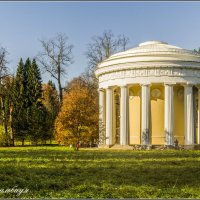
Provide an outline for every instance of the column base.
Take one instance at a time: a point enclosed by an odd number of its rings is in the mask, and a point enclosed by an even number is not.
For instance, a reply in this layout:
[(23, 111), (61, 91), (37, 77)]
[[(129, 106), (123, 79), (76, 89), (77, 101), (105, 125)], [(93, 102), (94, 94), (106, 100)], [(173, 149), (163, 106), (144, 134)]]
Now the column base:
[(98, 148), (101, 149), (116, 149), (129, 150), (133, 150), (133, 146), (126, 145), (122, 145), (118, 144), (110, 145), (102, 144), (104, 145), (99, 145)]
[(183, 149), (188, 150), (200, 150), (200, 144), (196, 144), (192, 145), (183, 145)]
[(115, 149), (128, 150), (133, 150), (133, 147), (129, 145), (125, 145), (115, 144), (111, 147), (111, 149)]
[(100, 149), (107, 149), (111, 147), (112, 145), (103, 144), (99, 144), (98, 147)]
[(178, 147), (179, 146), (165, 144), (164, 147), (166, 149), (177, 149)]
[(133, 150), (151, 150), (152, 149), (152, 145), (133, 145)]

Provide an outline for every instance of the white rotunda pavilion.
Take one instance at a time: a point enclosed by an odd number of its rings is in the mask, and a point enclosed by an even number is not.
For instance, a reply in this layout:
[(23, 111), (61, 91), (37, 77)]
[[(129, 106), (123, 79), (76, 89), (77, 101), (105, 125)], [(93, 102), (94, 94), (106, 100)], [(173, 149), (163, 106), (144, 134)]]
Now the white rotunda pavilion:
[(99, 109), (100, 131), (99, 136), (101, 145), (105, 145), (110, 147), (115, 144), (124, 145), (168, 145), (173, 146), (175, 141), (183, 145), (189, 145), (200, 144), (200, 55), (193, 51), (187, 50), (158, 41), (150, 41), (139, 44), (139, 46), (113, 55), (100, 64), (95, 72), (99, 82)]

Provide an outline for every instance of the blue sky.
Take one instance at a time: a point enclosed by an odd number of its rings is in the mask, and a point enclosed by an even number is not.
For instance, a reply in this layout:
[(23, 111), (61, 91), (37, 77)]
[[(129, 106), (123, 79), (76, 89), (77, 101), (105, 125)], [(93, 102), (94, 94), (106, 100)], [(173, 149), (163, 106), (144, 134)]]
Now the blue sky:
[[(69, 41), (74, 45), (73, 54), (74, 58), (74, 62), (68, 69), (68, 76), (63, 79), (63, 83), (82, 73), (87, 66), (87, 59), (85, 55), (87, 44), (91, 42), (92, 36), (102, 34), (104, 30), (111, 30), (116, 35), (124, 34), (130, 38), (130, 42), (129, 47), (134, 47), (140, 43), (149, 40), (160, 40), (188, 49), (192, 49), (200, 47), (200, 2), (0, 2), (0, 45), (6, 47), (9, 53), (10, 66), (11, 72), (15, 72), (17, 64), (20, 58), (26, 59), (28, 57), (33, 58), (41, 49), (39, 39), (47, 39), (52, 37), (59, 32), (65, 33), (69, 37)], [(47, 74), (43, 74), (43, 80), (46, 82), (49, 78)]]

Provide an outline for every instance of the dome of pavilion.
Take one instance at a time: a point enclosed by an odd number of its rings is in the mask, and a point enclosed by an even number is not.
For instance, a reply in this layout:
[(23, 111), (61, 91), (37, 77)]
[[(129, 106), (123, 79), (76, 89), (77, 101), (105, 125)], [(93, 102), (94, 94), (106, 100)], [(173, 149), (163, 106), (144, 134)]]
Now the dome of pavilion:
[[(161, 66), (166, 66), (166, 64), (172, 65), (172, 63), (175, 65), (179, 66), (180, 62), (180, 61), (184, 62), (186, 67), (187, 67), (188, 63), (191, 67), (191, 62), (193, 62), (193, 67), (197, 66), (198, 68), (200, 61), (200, 55), (197, 53), (193, 51), (184, 49), (176, 46), (170, 45), (168, 43), (159, 41), (146, 41), (148, 42), (141, 43), (137, 46), (139, 47), (132, 48), (123, 52), (120, 52), (115, 54), (111, 56), (99, 65), (98, 68), (102, 68), (110, 66), (122, 64), (135, 63), (138, 67), (140, 66), (144, 66), (148, 62), (160, 62), (156, 64), (158, 64)], [(148, 63), (148, 66), (150, 66), (150, 63)], [(181, 62), (181, 66), (183, 67), (183, 65)], [(98, 75), (98, 69), (97, 71), (97, 77)]]

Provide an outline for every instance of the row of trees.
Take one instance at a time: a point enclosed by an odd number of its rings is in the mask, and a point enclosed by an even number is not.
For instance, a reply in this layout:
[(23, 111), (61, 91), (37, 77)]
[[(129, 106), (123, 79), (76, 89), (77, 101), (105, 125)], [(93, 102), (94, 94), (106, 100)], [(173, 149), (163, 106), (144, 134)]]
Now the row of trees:
[(23, 146), (26, 138), (36, 144), (40, 140), (45, 141), (53, 138), (53, 129), (54, 121), (57, 115), (59, 106), (58, 95), (54, 84), (51, 81), (47, 84), (42, 84), (41, 76), (40, 71), (37, 64), (35, 58), (31, 61), (28, 57), (24, 65), (22, 58), (18, 65), (16, 76), (6, 75), (1, 79), (1, 122), (2, 126), (1, 127), (3, 134), (1, 134), (1, 141), (2, 145), (14, 145), (14, 140), (21, 140)]
[[(54, 136), (58, 143), (63, 144), (70, 144), (79, 141), (87, 142), (98, 139), (98, 131), (99, 127), (98, 116), (98, 84), (94, 72), (98, 64), (113, 54), (126, 49), (129, 39), (124, 36), (115, 37), (111, 31), (105, 31), (102, 36), (96, 36), (92, 38), (92, 42), (88, 46), (86, 54), (88, 59), (89, 65), (85, 72), (71, 81), (63, 88), (61, 79), (66, 74), (68, 65), (71, 63), (73, 58), (72, 53), (73, 45), (70, 44), (66, 36), (62, 34), (58, 34), (55, 38), (40, 41), (42, 46), (42, 50), (33, 61), (28, 58), (25, 62), (21, 59), (18, 65), (16, 75), (9, 75), (7, 68), (7, 53), (5, 49), (0, 49), (0, 74), (1, 108), (1, 125), (4, 138), (4, 142), (8, 145), (11, 140), (13, 145), (15, 140), (21, 140), (23, 145), (26, 139), (31, 140), (34, 144), (40, 140), (44, 142), (49, 139), (51, 140)], [(51, 80), (46, 84), (42, 83), (40, 71), (49, 73), (56, 82), (58, 87), (58, 91)], [(40, 67), (36, 64), (36, 58)]]
[[(37, 143), (38, 139), (45, 141), (52, 138), (53, 131), (51, 131), (52, 127), (50, 123), (55, 124), (53, 123), (58, 111), (57, 105), (59, 104), (55, 101), (58, 101), (57, 97), (52, 95), (56, 92), (55, 86), (50, 82), (48, 83), (47, 87), (42, 89), (42, 83), (41, 78), (40, 71), (37, 64), (35, 59), (31, 62), (29, 57), (24, 64), (21, 58), (17, 69), (17, 73), (13, 83), (13, 88), (11, 96), (12, 102), (12, 121), (11, 125), (12, 131), (14, 136), (20, 138), (23, 143), (26, 138), (29, 138), (32, 142)], [(51, 104), (56, 103), (53, 105), (45, 106), (45, 102), (50, 100), (48, 96), (44, 95), (47, 98), (43, 98), (43, 93), (48, 93), (47, 88), (49, 89), (49, 86), (52, 90), (52, 94), (50, 94), (50, 98), (56, 98), (51, 100)], [(52, 110), (51, 106), (54, 106), (54, 109)], [(53, 114), (54, 118), (51, 119)]]

